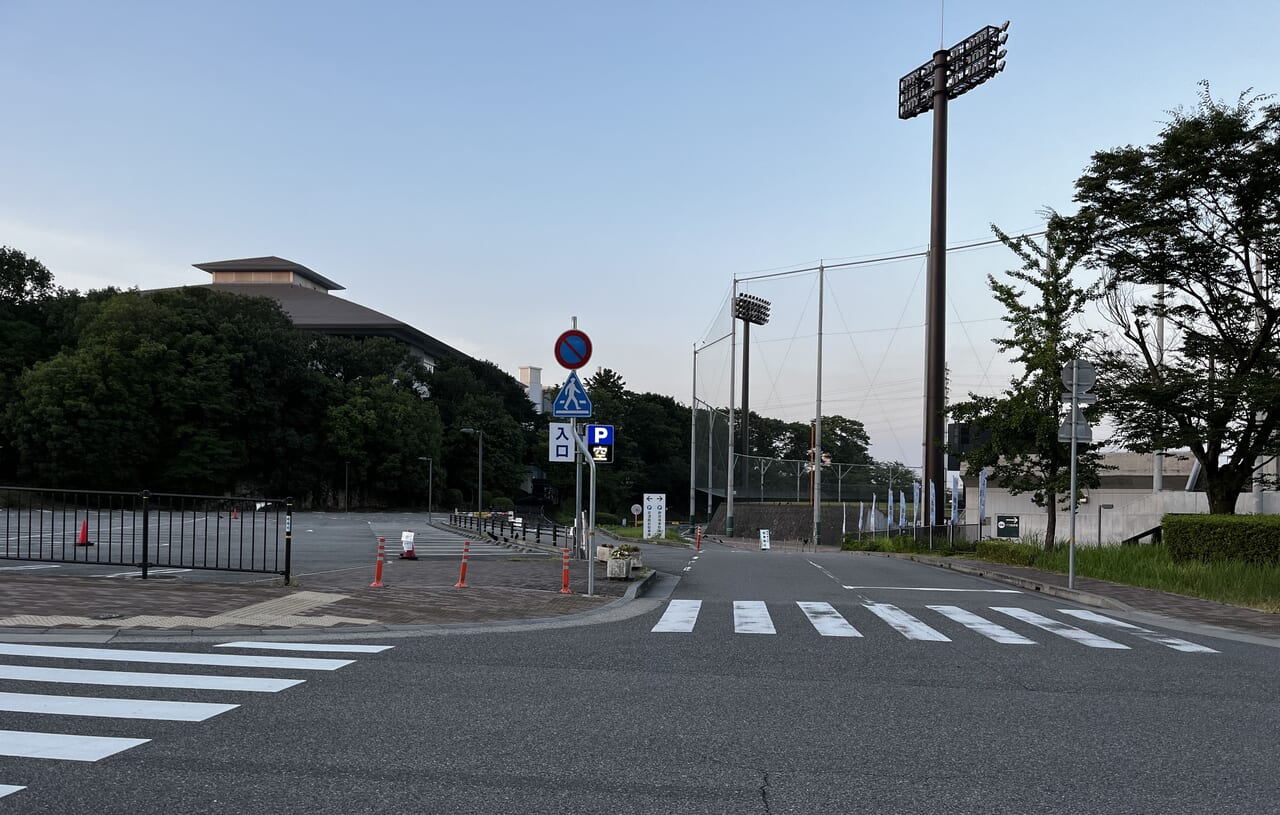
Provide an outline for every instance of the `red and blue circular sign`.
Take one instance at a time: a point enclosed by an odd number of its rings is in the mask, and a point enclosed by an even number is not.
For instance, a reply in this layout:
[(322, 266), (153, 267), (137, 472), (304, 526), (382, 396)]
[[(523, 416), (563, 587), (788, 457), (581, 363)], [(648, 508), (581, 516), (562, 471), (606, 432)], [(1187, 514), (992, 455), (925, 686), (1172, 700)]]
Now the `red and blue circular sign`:
[(592, 345), (588, 336), (582, 331), (575, 329), (570, 329), (561, 334), (555, 343), (554, 351), (557, 362), (563, 367), (569, 369), (577, 369), (586, 365), (590, 358), (592, 351)]

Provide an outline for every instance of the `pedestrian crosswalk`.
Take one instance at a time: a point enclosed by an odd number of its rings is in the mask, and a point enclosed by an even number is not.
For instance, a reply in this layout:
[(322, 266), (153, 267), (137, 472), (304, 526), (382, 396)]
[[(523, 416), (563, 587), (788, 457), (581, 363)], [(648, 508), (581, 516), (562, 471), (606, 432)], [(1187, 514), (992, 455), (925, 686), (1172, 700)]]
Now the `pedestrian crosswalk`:
[[(1118, 651), (1130, 650), (1131, 646), (1070, 623), (1019, 607), (997, 606), (972, 610), (953, 605), (925, 605), (932, 615), (924, 619), (893, 604), (874, 602), (857, 603), (842, 612), (827, 602), (805, 602), (775, 604), (772, 613), (769, 604), (762, 601), (733, 601), (732, 606), (732, 625), (735, 634), (777, 634), (774, 616), (792, 615), (794, 607), (820, 637), (863, 638), (864, 634), (850, 619), (853, 615), (860, 626), (864, 611), (869, 624), (881, 624), (911, 641), (949, 643), (954, 639), (934, 626), (944, 627), (947, 622), (958, 624), (961, 630), (1002, 645), (1037, 645), (1039, 640), (994, 621), (1004, 616), (1043, 632), (1089, 648)], [(1183, 653), (1219, 653), (1214, 649), (1087, 610), (1062, 608), (1055, 611), (1076, 621), (1099, 626), (1114, 636), (1129, 637), (1164, 646)], [(651, 633), (693, 633), (703, 614), (704, 603), (700, 600), (677, 599), (670, 601)]]
[[(376, 654), (395, 646), (328, 643), (238, 641), (214, 645), (218, 652), (144, 650), (0, 642), (0, 713), (32, 716), (35, 723), (52, 716), (71, 717), (74, 724), (28, 730), (0, 729), (0, 777), (15, 771), (3, 759), (41, 759), (78, 762), (95, 762), (151, 741), (144, 728), (136, 736), (100, 735), (94, 732), (94, 719), (199, 723), (233, 710), (252, 698), (226, 700), (224, 692), (279, 693), (304, 682), (296, 673), (333, 671), (352, 664), (355, 656)], [(137, 688), (183, 691), (185, 696), (207, 692), (220, 692), (218, 701), (139, 699), (113, 695), (108, 691), (66, 688), (77, 685), (116, 688), (118, 694)], [(105, 670), (86, 666), (104, 662), (126, 662), (139, 669), (155, 666), (207, 667), (219, 669), (223, 673), (183, 673), (170, 670)], [(0, 783), (0, 799), (28, 788), (21, 783)], [(297, 656), (295, 654), (341, 654), (352, 658)], [(265, 671), (287, 674), (275, 677), (240, 673)], [(26, 722), (24, 718), (6, 719), (6, 724)], [(291, 654), (287, 656), (260, 653), (264, 651)], [(2, 780), (22, 782), (21, 777)]]

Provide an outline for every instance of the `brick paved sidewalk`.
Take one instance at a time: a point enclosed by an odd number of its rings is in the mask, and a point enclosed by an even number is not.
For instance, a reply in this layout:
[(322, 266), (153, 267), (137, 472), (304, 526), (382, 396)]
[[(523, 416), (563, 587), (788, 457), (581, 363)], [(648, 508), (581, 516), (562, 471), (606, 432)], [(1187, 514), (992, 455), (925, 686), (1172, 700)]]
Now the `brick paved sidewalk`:
[(570, 594), (561, 594), (562, 570), (560, 558), (531, 554), (508, 559), (476, 558), (469, 565), (466, 588), (454, 588), (459, 576), (457, 562), (433, 559), (388, 562), (381, 588), (371, 588), (372, 570), (368, 567), (300, 577), (301, 586), (284, 587), (267, 582), (227, 584), (156, 578), (146, 580), (22, 574), (0, 575), (0, 632), (47, 630), (168, 630), (176, 633), (214, 629), (376, 626), (519, 620), (559, 616), (598, 608), (622, 596), (633, 582), (606, 579), (604, 563), (595, 564), (594, 596), (585, 596), (587, 577), (584, 561), (571, 561)]

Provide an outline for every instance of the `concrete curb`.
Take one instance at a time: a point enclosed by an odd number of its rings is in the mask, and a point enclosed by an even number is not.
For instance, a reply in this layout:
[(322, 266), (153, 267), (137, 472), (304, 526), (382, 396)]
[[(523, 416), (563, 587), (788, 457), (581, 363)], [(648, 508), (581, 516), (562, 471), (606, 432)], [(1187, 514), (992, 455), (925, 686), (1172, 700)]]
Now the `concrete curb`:
[(1049, 584), (1002, 572), (995, 568), (975, 568), (962, 564), (951, 562), (944, 558), (914, 554), (892, 553), (860, 552), (856, 554), (903, 559), (1015, 586), (1025, 589), (1091, 606), (1126, 612), (1135, 612), (1134, 608), (1122, 602), (1105, 596)]

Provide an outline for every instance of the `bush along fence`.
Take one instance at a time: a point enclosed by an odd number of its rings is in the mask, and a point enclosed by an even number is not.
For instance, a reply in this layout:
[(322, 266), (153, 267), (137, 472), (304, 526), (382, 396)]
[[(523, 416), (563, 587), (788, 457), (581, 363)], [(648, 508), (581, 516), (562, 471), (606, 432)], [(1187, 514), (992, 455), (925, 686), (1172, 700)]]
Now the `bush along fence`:
[(868, 529), (848, 532), (842, 536), (842, 549), (856, 551), (924, 552), (931, 551), (973, 551), (982, 534), (982, 526), (975, 524), (946, 524), (931, 526), (905, 526), (891, 525), (889, 529), (873, 531)]
[(69, 491), (0, 486), (0, 559), (28, 561), (138, 567), (144, 579), (152, 569), (210, 570), (275, 574), (290, 578), (292, 535), (292, 499), (188, 495), (150, 492)]
[(1163, 539), (1173, 560), (1178, 562), (1195, 561), (1207, 562), (1229, 560), (1261, 565), (1280, 563), (1280, 515), (1189, 515), (1169, 514), (1162, 518)]

